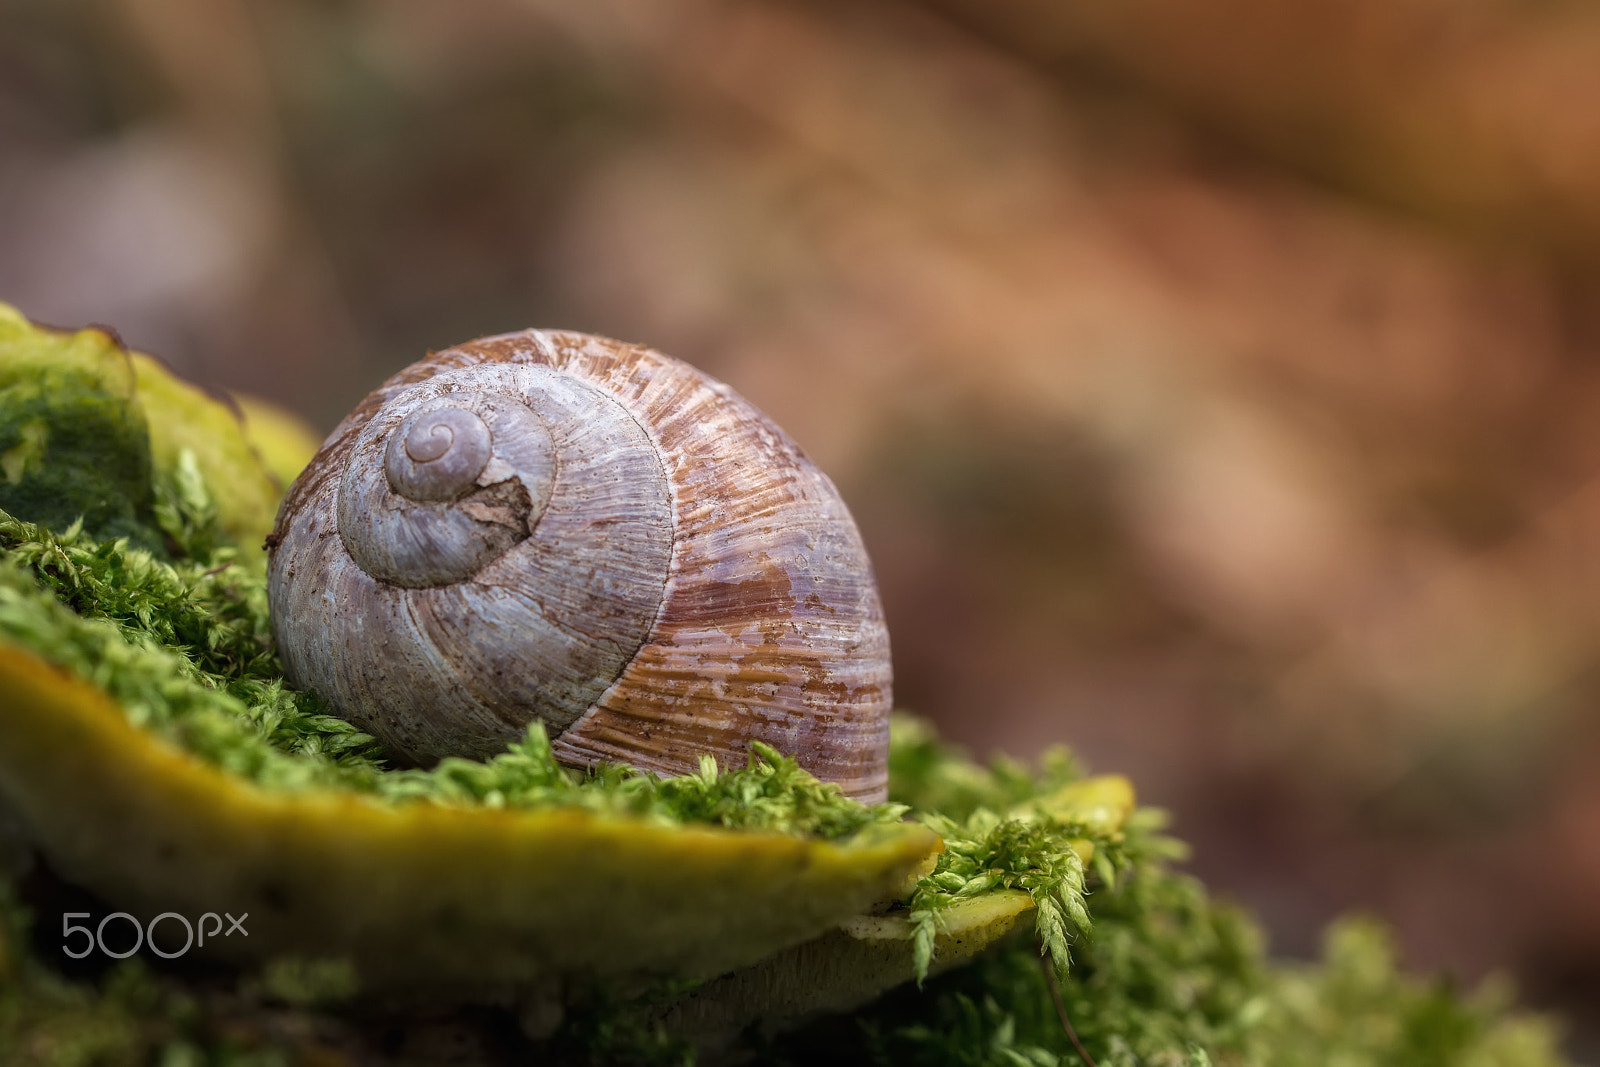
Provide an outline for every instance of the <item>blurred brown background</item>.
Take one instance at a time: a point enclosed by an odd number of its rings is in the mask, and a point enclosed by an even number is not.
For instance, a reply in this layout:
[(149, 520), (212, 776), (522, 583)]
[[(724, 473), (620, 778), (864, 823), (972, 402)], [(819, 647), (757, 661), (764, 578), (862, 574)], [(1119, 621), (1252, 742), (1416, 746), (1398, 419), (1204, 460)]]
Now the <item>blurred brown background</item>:
[(54, 324), (107, 323), (197, 380), (282, 401), (326, 429), (371, 386), (430, 347), (535, 324), (582, 329), (650, 343), (719, 375), (775, 416), (839, 482), (875, 555), (895, 643), (898, 697), (974, 748), (1024, 755), (1067, 740), (1096, 768), (1131, 773), (1148, 801), (1171, 807), (1203, 878), (1259, 911), (1282, 954), (1306, 954), (1336, 912), (1366, 908), (1395, 923), (1409, 963), (1473, 980), (1493, 969), (1512, 971), (1529, 1001), (1567, 1014), (1578, 1055), (1600, 1054), (1600, 8), (1535, 0), (945, 0), (818, 3), (428, 0), (0, 0), (0, 297)]

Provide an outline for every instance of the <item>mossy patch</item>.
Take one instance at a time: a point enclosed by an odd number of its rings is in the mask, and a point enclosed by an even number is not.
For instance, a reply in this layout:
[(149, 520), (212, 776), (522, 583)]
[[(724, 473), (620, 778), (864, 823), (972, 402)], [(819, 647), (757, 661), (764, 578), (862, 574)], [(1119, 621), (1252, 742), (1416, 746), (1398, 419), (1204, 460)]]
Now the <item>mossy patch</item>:
[(0, 304), (0, 509), (28, 516), (51, 529), (65, 529), (79, 521), (98, 538), (126, 536), (153, 548), (161, 544), (153, 513), (154, 500), (150, 440), (131, 360), (112, 335), (96, 329), (63, 334), (34, 328), (8, 307)]
[[(236, 407), (178, 378), (152, 357), (127, 351), (113, 334), (103, 329), (60, 331), (33, 325), (12, 308), (0, 302), (0, 508), (57, 532), (77, 526), (96, 539), (127, 538), (134, 544), (163, 555), (197, 557), (225, 544), (256, 551), (269, 530), (283, 484), (263, 463)], [(287, 466), (307, 450), (307, 431), (261, 407), (264, 444)]]

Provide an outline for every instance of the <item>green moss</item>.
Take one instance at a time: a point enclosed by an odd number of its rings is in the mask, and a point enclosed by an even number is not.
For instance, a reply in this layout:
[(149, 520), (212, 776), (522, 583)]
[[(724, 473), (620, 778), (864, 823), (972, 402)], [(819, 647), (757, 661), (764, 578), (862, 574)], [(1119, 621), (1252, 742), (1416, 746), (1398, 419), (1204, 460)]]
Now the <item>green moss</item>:
[(918, 811), (937, 812), (951, 820), (964, 821), (980, 808), (1002, 812), (1083, 777), (1083, 771), (1068, 748), (1057, 746), (1044, 752), (1037, 771), (1001, 755), (984, 767), (958, 756), (928, 724), (908, 715), (897, 715), (893, 723), (894, 742), (889, 759), (891, 799)]
[[(1384, 928), (1368, 920), (1346, 920), (1331, 928), (1322, 961), (1304, 965), (1271, 965), (1260, 930), (1243, 911), (1212, 899), (1198, 881), (1171, 868), (1182, 848), (1162, 834), (1161, 813), (1145, 808), (1125, 825), (1113, 878), (1092, 878), (1083, 902), (1089, 920), (1073, 930), (1071, 970), (1063, 977), (1046, 965), (1050, 947), (1043, 937), (1012, 944), (968, 967), (929, 982), (922, 991), (906, 988), (847, 1019), (832, 1021), (786, 1038), (767, 1051), (773, 1061), (807, 1063), (823, 1056), (837, 1063), (1015, 1067), (1081, 1063), (1056, 1006), (1054, 983), (1065, 1015), (1085, 1049), (1101, 1067), (1486, 1067), (1554, 1067), (1565, 1062), (1557, 1049), (1557, 1031), (1547, 1019), (1513, 1013), (1503, 982), (1466, 994), (1441, 981), (1413, 978), (1398, 968)], [(925, 729), (903, 732), (894, 757), (921, 770), (896, 786), (902, 798), (932, 787), (946, 797), (953, 782), (968, 799), (1011, 800), (1024, 786), (1014, 763), (984, 769), (937, 742)], [(1031, 780), (1035, 796), (1052, 789), (1060, 771), (1047, 770)]]
[[(269, 531), (281, 486), (261, 463), (235, 409), (174, 376), (151, 357), (129, 352), (106, 330), (58, 331), (32, 325), (10, 306), (0, 303), (0, 508), (59, 532), (78, 524), (96, 538), (124, 537), (155, 552), (194, 557), (226, 543), (254, 551)], [(197, 507), (197, 494), (207, 497), (206, 508)]]
[(92, 330), (69, 334), (37, 330), (6, 307), (0, 305), (0, 508), (30, 517), (49, 528), (64, 529), (78, 521), (99, 537), (128, 536), (154, 547), (160, 543), (152, 509), (154, 502), (150, 445), (143, 409), (138, 403), (134, 371), (128, 356), (108, 333)]
[(893, 724), (894, 743), (890, 755), (891, 797), (916, 812), (947, 844), (934, 871), (920, 882), (907, 904), (916, 930), (918, 976), (926, 974), (941, 911), (976, 895), (1004, 889), (1028, 891), (1036, 908), (1035, 931), (1058, 970), (1065, 975), (1070, 965), (1070, 941), (1089, 932), (1091, 924), (1086, 902), (1089, 878), (1074, 842), (1088, 843), (1097, 883), (1111, 886), (1130, 865), (1126, 836), (1121, 827), (1078, 817), (1055, 818), (1018, 809), (1083, 777), (1081, 769), (1068, 750), (1058, 747), (1045, 753), (1038, 772), (1000, 756), (986, 769), (959, 757), (925, 723), (902, 715)]
[[(1164, 1065), (1168, 1067), (1326, 1067), (1551, 1067), (1564, 1063), (1548, 1021), (1506, 1013), (1503, 994), (1493, 985), (1470, 996), (1407, 976), (1396, 968), (1382, 929), (1360, 921), (1342, 922), (1330, 931), (1325, 958), (1317, 964), (1283, 969), (1263, 965), (1257, 931), (1240, 912), (1208, 902), (1198, 887), (1172, 875), (1151, 877), (1137, 900), (1105, 906), (1092, 943), (1081, 950), (1074, 977), (1058, 984), (1064, 1010), (1084, 1047), (1101, 1067)], [(921, 997), (899, 994), (851, 1019), (865, 1052), (844, 1062), (917, 1065), (1074, 1063), (1078, 1056), (1063, 1027), (1036, 952), (1017, 946), (930, 985)], [(803, 1036), (788, 1043), (796, 1062), (803, 1062), (819, 1038), (833, 1047), (855, 1047), (835, 1032)]]

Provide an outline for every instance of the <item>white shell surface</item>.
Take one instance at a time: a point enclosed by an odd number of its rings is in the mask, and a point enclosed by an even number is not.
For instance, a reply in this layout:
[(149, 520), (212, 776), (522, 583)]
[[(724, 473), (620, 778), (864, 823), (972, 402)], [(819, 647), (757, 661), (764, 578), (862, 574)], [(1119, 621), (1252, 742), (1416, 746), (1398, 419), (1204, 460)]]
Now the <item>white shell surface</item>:
[[(672, 775), (694, 770), (702, 753), (741, 766), (754, 739), (769, 743), (854, 797), (879, 801), (886, 795), (890, 672), (888, 638), (869, 562), (850, 514), (831, 483), (777, 427), (725, 385), (652, 350), (579, 334), (527, 331), (445, 349), (392, 378), (338, 428), (283, 505), (271, 564), (274, 623), (290, 680), (312, 688), (414, 758), (448, 753), (486, 756), (517, 736), (534, 714), (546, 720), (558, 758), (579, 766), (612, 759)], [(382, 423), (396, 426), (406, 413), (388, 406), (407, 396), (427, 402), (469, 387), (521, 390), (551, 435), (555, 482), (531, 534), (464, 582), (419, 590), (379, 582), (351, 562), (334, 527), (340, 468), (355, 450), (382, 448)], [(554, 414), (540, 406), (561, 396)]]

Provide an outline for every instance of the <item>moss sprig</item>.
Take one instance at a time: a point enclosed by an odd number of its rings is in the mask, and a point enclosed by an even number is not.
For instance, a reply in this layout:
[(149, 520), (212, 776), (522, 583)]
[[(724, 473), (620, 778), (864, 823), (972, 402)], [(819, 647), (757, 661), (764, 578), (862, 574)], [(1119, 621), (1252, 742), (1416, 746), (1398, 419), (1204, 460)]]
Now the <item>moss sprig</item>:
[(919, 983), (926, 977), (946, 911), (960, 902), (1001, 890), (1025, 890), (1033, 901), (1035, 931), (1040, 948), (1063, 977), (1071, 967), (1071, 945), (1089, 936), (1093, 926), (1088, 896), (1098, 887), (1110, 887), (1138, 861), (1173, 855), (1182, 847), (1158, 833), (1160, 814), (1149, 810), (1135, 815), (1128, 829), (1099, 820), (1067, 817), (1042, 810), (1033, 803), (1083, 778), (1082, 767), (1068, 750), (1058, 747), (1047, 751), (1035, 769), (1001, 755), (980, 766), (918, 719), (899, 715), (892, 724), (891, 797), (907, 804), (946, 844), (934, 870), (920, 880), (904, 906), (913, 929), (915, 967)]
[(1036, 929), (1041, 943), (1059, 971), (1065, 974), (1070, 964), (1070, 943), (1075, 935), (1087, 935), (1092, 925), (1086, 903), (1087, 885), (1083, 862), (1072, 845), (1091, 838), (1095, 831), (1083, 824), (1047, 818), (1007, 818), (981, 807), (961, 823), (939, 815), (924, 815), (921, 819), (944, 839), (945, 847), (934, 871), (920, 881), (911, 895), (908, 911), (913, 928), (916, 973), (920, 982), (927, 974), (943, 912), (960, 902), (1001, 889), (1022, 889), (1034, 900)]

